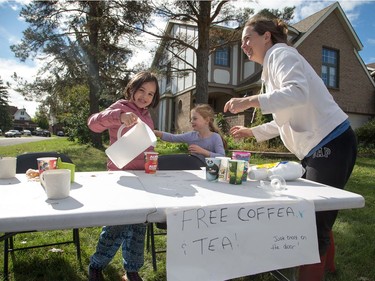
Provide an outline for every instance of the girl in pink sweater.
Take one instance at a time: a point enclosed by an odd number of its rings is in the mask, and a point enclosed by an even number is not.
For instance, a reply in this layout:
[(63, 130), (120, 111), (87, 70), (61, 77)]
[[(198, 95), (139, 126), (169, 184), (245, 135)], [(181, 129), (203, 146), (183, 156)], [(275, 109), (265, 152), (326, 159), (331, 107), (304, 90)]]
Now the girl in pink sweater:
[[(89, 117), (88, 121), (88, 125), (91, 130), (99, 133), (109, 129), (110, 140), (110, 144), (114, 143), (117, 139), (117, 131), (122, 124), (127, 125), (121, 134), (124, 134), (136, 124), (138, 117), (153, 130), (154, 126), (153, 121), (147, 108), (157, 106), (160, 98), (158, 82), (156, 76), (149, 72), (138, 72), (131, 80), (126, 87), (124, 95), (126, 99), (119, 100), (106, 109)], [(126, 272), (122, 279), (125, 281), (140, 281), (143, 279), (139, 276), (138, 272), (144, 263), (144, 246), (145, 232), (146, 228), (145, 224), (104, 226), (99, 238), (95, 253), (90, 257), (89, 276), (89, 281), (100, 280), (104, 280), (102, 271), (109, 263), (112, 260), (120, 246), (122, 247), (123, 265)], [(144, 158), (143, 152), (121, 170), (139, 170), (144, 169)], [(107, 165), (108, 170), (119, 170), (114, 163), (108, 160)], [(153, 147), (149, 147), (146, 151), (153, 151)]]

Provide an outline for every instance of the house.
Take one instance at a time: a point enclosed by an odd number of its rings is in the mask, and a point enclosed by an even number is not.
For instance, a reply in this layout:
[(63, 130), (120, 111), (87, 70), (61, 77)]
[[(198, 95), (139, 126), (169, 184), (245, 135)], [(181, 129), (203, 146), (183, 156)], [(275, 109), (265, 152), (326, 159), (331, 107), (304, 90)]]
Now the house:
[(23, 132), (24, 129), (28, 129), (32, 131), (36, 128), (37, 124), (33, 122), (31, 117), (27, 112), (25, 108), (20, 109), (14, 106), (9, 106), (9, 110), (11, 115), (13, 118), (13, 128)]
[(367, 64), (367, 68), (369, 72), (370, 75), (375, 82), (375, 63), (370, 63), (372, 64)]
[[(337, 2), (289, 27), (289, 38), (294, 47), (306, 58), (318, 74), (320, 74), (337, 103), (348, 115), (353, 127), (357, 128), (375, 116), (375, 82), (359, 54), (363, 46), (341, 7)], [(240, 97), (259, 93), (261, 83), (260, 78), (262, 69), (261, 65), (249, 61), (240, 48), (241, 43), (239, 39), (237, 44), (216, 50), (209, 58), (208, 72), (208, 83), (209, 103), (214, 109), (216, 113), (222, 112), (225, 103), (232, 97)], [(194, 106), (195, 98), (195, 73), (191, 72), (184, 76), (176, 77), (169, 75), (160, 79), (160, 85), (161, 101), (157, 110), (153, 113), (155, 125), (158, 129), (171, 132), (179, 132), (190, 131), (190, 109)], [(175, 57), (165, 50), (166, 42), (162, 42), (153, 60), (153, 66), (164, 65), (168, 74), (168, 68), (176, 67), (182, 69), (186, 67), (189, 63), (197, 65), (195, 55), (191, 50), (185, 49), (178, 50), (181, 56), (185, 58), (185, 62), (176, 61)], [(172, 36), (183, 34), (193, 42), (197, 35), (197, 29), (195, 25), (188, 22), (170, 21), (165, 30), (165, 34)], [(252, 110), (236, 115), (227, 114), (226, 119), (230, 125), (250, 125)], [(333, 62), (327, 58), (334, 58)]]

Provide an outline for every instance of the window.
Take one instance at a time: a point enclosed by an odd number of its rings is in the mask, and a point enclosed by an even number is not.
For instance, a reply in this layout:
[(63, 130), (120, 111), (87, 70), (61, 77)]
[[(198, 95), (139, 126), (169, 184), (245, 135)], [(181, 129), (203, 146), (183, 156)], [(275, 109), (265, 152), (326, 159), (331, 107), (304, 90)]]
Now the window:
[(338, 88), (338, 51), (326, 48), (322, 48), (322, 66), (321, 75), (324, 82), (327, 87), (336, 88)]
[(230, 66), (229, 53), (229, 47), (221, 47), (223, 48), (218, 48), (215, 52), (215, 59), (214, 61), (215, 65), (223, 66), (228, 67)]

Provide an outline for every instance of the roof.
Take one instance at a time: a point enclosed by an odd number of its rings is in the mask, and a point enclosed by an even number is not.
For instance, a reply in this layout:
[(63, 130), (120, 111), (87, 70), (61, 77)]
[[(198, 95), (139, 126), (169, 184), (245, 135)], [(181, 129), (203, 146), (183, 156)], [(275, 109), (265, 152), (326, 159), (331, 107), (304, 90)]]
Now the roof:
[(330, 15), (334, 12), (338, 18), (343, 26), (343, 30), (347, 33), (355, 49), (358, 51), (362, 50), (363, 46), (360, 40), (352, 26), (346, 16), (339, 3), (335, 1), (335, 3), (312, 15), (292, 25), (296, 29), (303, 33), (303, 34), (294, 45), (294, 47), (298, 47), (303, 41), (306, 38)]

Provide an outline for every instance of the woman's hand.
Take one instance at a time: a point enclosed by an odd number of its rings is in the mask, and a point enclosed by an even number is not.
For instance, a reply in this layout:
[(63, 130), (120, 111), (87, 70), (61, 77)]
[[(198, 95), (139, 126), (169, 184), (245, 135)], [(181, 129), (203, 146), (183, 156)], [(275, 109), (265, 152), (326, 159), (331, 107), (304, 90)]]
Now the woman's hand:
[(252, 134), (251, 128), (249, 128), (242, 126), (235, 126), (230, 129), (230, 134), (236, 139), (248, 137), (253, 137), (253, 132)]
[(223, 112), (227, 112), (228, 111), (234, 114), (236, 114), (245, 110), (252, 107), (259, 107), (258, 95), (254, 95), (256, 96), (252, 96), (241, 98), (232, 98), (225, 104)]
[(121, 113), (120, 117), (121, 123), (125, 125), (127, 127), (129, 127), (137, 123), (138, 117), (135, 113), (131, 112), (127, 112), (125, 113)]
[(199, 145), (198, 145), (193, 144), (189, 145), (188, 149), (189, 153), (192, 153), (204, 155), (205, 157), (209, 157), (210, 153), (206, 150), (199, 146)]

